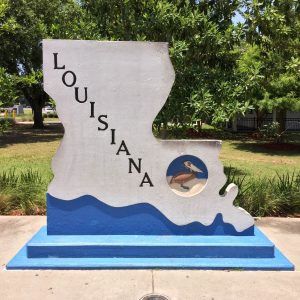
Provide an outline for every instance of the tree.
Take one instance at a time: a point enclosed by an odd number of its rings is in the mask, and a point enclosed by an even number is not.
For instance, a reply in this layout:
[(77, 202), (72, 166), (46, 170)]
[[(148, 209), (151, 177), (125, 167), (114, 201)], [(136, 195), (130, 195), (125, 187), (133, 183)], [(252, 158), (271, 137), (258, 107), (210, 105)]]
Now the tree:
[[(236, 78), (233, 74), (237, 58), (239, 54), (235, 49), (235, 44), (239, 42), (242, 33), (241, 28), (232, 26), (232, 18), (239, 5), (239, 1), (213, 1), (207, 0), (197, 1), (178, 0), (174, 1), (136, 0), (118, 1), (101, 0), (97, 1), (81, 1), (83, 7), (96, 24), (99, 35), (105, 39), (112, 40), (134, 40), (168, 42), (171, 59), (176, 73), (175, 83), (165, 106), (157, 117), (155, 123), (159, 127), (162, 122), (166, 128), (168, 123), (177, 124), (183, 126), (188, 122), (192, 122), (200, 118), (208, 118), (208, 111), (213, 115), (209, 118), (216, 124), (227, 120), (228, 110), (232, 113), (234, 109), (243, 110), (244, 103), (238, 101), (237, 96), (231, 91), (235, 88)], [(232, 105), (232, 97), (238, 105)]]
[(51, 1), (41, 0), (32, 1), (28, 0), (13, 0), (15, 1), (2, 0), (0, 6), (0, 38), (1, 42), (0, 61), (0, 67), (4, 68), (6, 73), (15, 77), (17, 90), (26, 97), (32, 107), (34, 114), (34, 128), (43, 128), (42, 109), (49, 97), (43, 90), (42, 75), (41, 69), (42, 63), (42, 39), (47, 38), (93, 38), (92, 24), (85, 18), (84, 12), (77, 1), (67, 0), (62, 1), (56, 0)]
[[(279, 130), (284, 131), (284, 123), (285, 112), (288, 108), (290, 110), (299, 109), (300, 105), (300, 55), (299, 51), (300, 47), (300, 6), (299, 1), (293, 0), (283, 0), (279, 1), (263, 0), (254, 0), (252, 1), (244, 1), (245, 10), (244, 14), (246, 26), (246, 40), (251, 48), (256, 49), (256, 55), (251, 62), (259, 65), (259, 76), (264, 80), (259, 80), (260, 88), (260, 92), (253, 97), (253, 103), (260, 113), (276, 110), (278, 120), (280, 124)], [(250, 62), (248, 59), (248, 66)]]
[[(254, 107), (262, 116), (268, 110), (276, 109), (279, 115), (283, 116), (285, 109), (298, 106), (300, 95), (300, 58), (299, 54), (300, 10), (298, 1), (292, 0), (275, 1), (271, 0), (214, 1), (210, 0), (131, 0), (121, 1), (99, 0), (55, 0), (51, 1), (41, 0), (34, 1), (26, 0), (2, 1), (0, 7), (0, 37), (1, 41), (0, 66), (4, 69), (5, 79), (14, 79), (14, 85), (29, 101), (34, 111), (35, 127), (43, 127), (41, 110), (49, 97), (43, 92), (41, 66), (41, 42), (44, 38), (124, 40), (168, 42), (172, 61), (176, 74), (176, 80), (170, 95), (164, 107), (157, 117), (155, 123), (159, 128), (163, 123), (165, 128), (171, 123), (180, 126), (192, 123), (200, 119), (208, 121), (215, 125), (219, 125)], [(233, 26), (232, 18), (241, 7), (246, 23)]]
[(14, 102), (18, 97), (19, 96), (15, 87), (15, 80), (14, 76), (9, 75), (4, 68), (0, 68), (0, 107), (5, 107), (12, 106)]

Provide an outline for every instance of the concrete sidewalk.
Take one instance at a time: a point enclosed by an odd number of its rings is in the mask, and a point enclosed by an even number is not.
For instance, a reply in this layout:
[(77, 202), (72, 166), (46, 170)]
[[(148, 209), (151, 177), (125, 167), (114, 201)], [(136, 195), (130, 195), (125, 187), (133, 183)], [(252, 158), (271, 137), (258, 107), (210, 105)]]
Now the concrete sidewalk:
[(39, 299), (64, 299), (137, 300), (146, 294), (154, 293), (166, 295), (173, 300), (223, 299), (253, 299), (257, 300), (264, 299), (300, 299), (300, 219), (278, 218), (264, 218), (257, 221), (257, 225), (296, 266), (296, 272), (252, 271), (229, 271), (165, 270), (119, 270), (79, 271), (75, 270), (67, 271), (5, 271), (5, 265), (36, 232), (36, 231), (47, 222), (45, 217), (20, 217), (0, 216), (0, 300)]

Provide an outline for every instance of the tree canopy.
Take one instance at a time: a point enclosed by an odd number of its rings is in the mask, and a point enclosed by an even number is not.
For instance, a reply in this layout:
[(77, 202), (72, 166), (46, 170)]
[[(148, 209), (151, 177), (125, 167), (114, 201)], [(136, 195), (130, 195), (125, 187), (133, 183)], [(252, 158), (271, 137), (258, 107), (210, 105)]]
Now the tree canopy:
[[(64, 1), (56, 0), (51, 1), (41, 0), (32, 1), (28, 0), (1, 0), (0, 5), (0, 38), (1, 42), (0, 61), (0, 67), (4, 69), (4, 74), (7, 79), (11, 79), (11, 84), (15, 89), (18, 94), (23, 94), (29, 102), (34, 112), (34, 119), (35, 127), (39, 128), (43, 128), (42, 113), (42, 109), (49, 96), (43, 91), (42, 76), (42, 40), (46, 38), (93, 38), (92, 29), (85, 18), (84, 11), (77, 1), (68, 0)], [(3, 98), (2, 103), (8, 102)], [(7, 101), (11, 97), (6, 97)]]
[(254, 81), (257, 87), (252, 95), (252, 101), (256, 108), (262, 112), (276, 110), (281, 114), (287, 109), (292, 110), (300, 109), (300, 14), (300, 1), (292, 0), (270, 1), (272, 0), (262, 1), (254, 0), (252, 1), (244, 1), (245, 33), (245, 39), (247, 48), (242, 55), (244, 64), (250, 66), (255, 66), (256, 74)]
[[(156, 126), (171, 124), (184, 126), (200, 119), (218, 126), (229, 120), (238, 114), (242, 114), (252, 108), (264, 112), (274, 109), (280, 111), (299, 108), (300, 91), (300, 24), (299, 20), (300, 10), (298, 1), (294, 0), (273, 1), (269, 0), (240, 0), (219, 1), (205, 0), (198, 1), (186, 0), (131, 0), (121, 1), (99, 0), (56, 0), (52, 1), (40, 0), (35, 1), (25, 0), (0, 0), (0, 37), (1, 41), (0, 62), (0, 85), (4, 87), (0, 99), (4, 103), (22, 94), (28, 99), (34, 111), (36, 127), (42, 127), (41, 110), (47, 98), (42, 88), (41, 57), (41, 42), (43, 38), (154, 41), (168, 42), (171, 59), (176, 73), (176, 80), (167, 102), (155, 121)], [(232, 20), (238, 11), (246, 22), (234, 24)]]

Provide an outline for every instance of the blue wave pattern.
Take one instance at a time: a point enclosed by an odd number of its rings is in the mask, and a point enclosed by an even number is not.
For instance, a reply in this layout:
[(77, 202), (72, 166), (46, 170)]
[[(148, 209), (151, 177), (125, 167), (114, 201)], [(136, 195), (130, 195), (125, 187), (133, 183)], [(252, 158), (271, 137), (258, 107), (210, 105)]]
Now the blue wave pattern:
[(222, 235), (245, 236), (250, 236), (254, 235), (254, 225), (241, 232), (237, 232), (232, 224), (224, 223), (222, 213), (218, 214), (211, 225), (206, 226), (198, 222), (193, 222), (189, 224), (180, 226), (173, 223), (168, 219), (157, 209), (153, 206), (147, 203), (143, 203), (122, 207), (114, 207), (110, 206), (90, 195), (85, 195), (70, 201), (60, 200), (47, 193), (47, 233), (50, 235)]

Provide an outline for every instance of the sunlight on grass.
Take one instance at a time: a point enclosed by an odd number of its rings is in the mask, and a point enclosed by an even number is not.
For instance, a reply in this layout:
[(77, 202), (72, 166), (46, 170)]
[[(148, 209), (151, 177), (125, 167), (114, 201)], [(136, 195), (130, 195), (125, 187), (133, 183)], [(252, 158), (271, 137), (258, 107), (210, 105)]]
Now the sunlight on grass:
[[(12, 131), (0, 136), (0, 175), (9, 172), (13, 172), (16, 178), (27, 172), (35, 172), (41, 176), (41, 182), (36, 189), (25, 188), (23, 194), (35, 199), (28, 199), (28, 204), (24, 199), (18, 198), (14, 190), (9, 191), (10, 186), (6, 188), (7, 193), (0, 192), (0, 212), (5, 213), (18, 213), (22, 214), (27, 213), (41, 213), (45, 212), (45, 195), (47, 187), (53, 176), (51, 168), (51, 159), (55, 154), (60, 143), (63, 133), (63, 129), (60, 123), (59, 124), (47, 125), (45, 130), (35, 130), (31, 129), (31, 125), (17, 125)], [(300, 153), (296, 151), (273, 151), (264, 148), (256, 141), (241, 139), (239, 140), (224, 140), (222, 146), (220, 158), (224, 165), (225, 169), (231, 180), (239, 185), (242, 179), (246, 186), (250, 185), (253, 190), (259, 185), (269, 184), (268, 181), (283, 174), (300, 173)], [(270, 206), (275, 197), (271, 192), (272, 188), (264, 197), (266, 202), (263, 209), (260, 205), (265, 200), (248, 197), (244, 199), (251, 199), (244, 202), (239, 198), (237, 199), (238, 203), (258, 215), (268, 214), (267, 210), (271, 213), (279, 213), (282, 209), (281, 202), (275, 207)], [(231, 178), (230, 172), (233, 168), (235, 176)], [(7, 211), (6, 206), (12, 207), (12, 211)], [(19, 203), (18, 207), (12, 204)], [(20, 191), (19, 186), (15, 191)], [(291, 199), (294, 199), (294, 193)], [(299, 207), (298, 201), (296, 206)]]
[(221, 161), (223, 162), (225, 166), (231, 166), (239, 170), (244, 174), (256, 177), (265, 176), (270, 177), (274, 176), (276, 172), (281, 173), (289, 171), (300, 170), (300, 154), (295, 151), (291, 152), (283, 151), (278, 151), (264, 150), (263, 148), (259, 148), (253, 141), (246, 142), (226, 140), (222, 144), (222, 150), (220, 156)]
[[(28, 126), (23, 126), (17, 129), (12, 133), (1, 137), (0, 144), (0, 171), (7, 170), (11, 168), (15, 168), (17, 172), (25, 169), (29, 167), (41, 172), (46, 179), (52, 178), (51, 164), (51, 160), (57, 149), (63, 135), (61, 125), (53, 125), (54, 127), (44, 131), (39, 131), (33, 130)], [(240, 173), (255, 177), (264, 176), (272, 177), (278, 172), (280, 173), (288, 171), (300, 170), (300, 153), (283, 151), (272, 151), (259, 148), (255, 142), (249, 141), (226, 140), (222, 142), (222, 148), (220, 158), (226, 167), (231, 166), (237, 169)]]
[(8, 170), (13, 168), (18, 173), (26, 169), (31, 168), (41, 173), (44, 179), (48, 182), (52, 179), (51, 160), (55, 153), (60, 143), (63, 134), (60, 126), (55, 127), (55, 130), (50, 129), (43, 131), (33, 130), (28, 126), (23, 125), (22, 128), (16, 128), (13, 132), (1, 137), (0, 142), (0, 172)]

